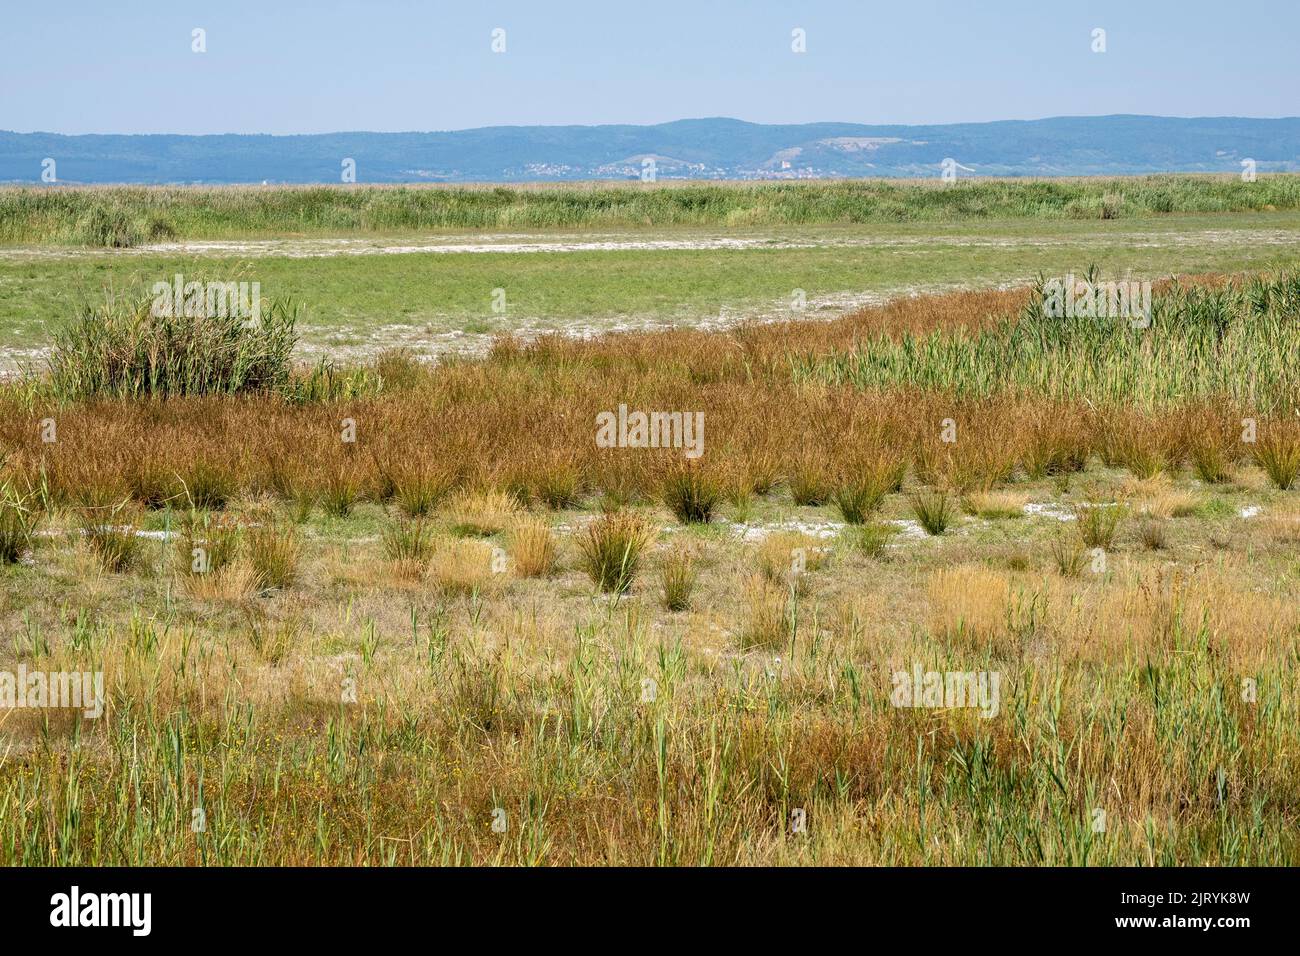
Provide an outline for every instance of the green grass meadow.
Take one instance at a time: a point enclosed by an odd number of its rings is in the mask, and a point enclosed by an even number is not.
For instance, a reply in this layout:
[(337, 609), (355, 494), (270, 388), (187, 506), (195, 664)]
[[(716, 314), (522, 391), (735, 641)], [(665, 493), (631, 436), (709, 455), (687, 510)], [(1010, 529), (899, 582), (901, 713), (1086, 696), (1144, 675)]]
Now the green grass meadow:
[[(1095, 264), (1105, 276), (1147, 278), (1203, 272), (1278, 269), (1294, 262), (1300, 250), (1300, 214), (1280, 212), (1102, 222), (1006, 222), (944, 226), (921, 224), (727, 231), (725, 235), (808, 245), (801, 248), (627, 249), (570, 252), (428, 253), (294, 257), (276, 254), (273, 246), (256, 255), (102, 253), (41, 256), (0, 253), (0, 349), (34, 349), (47, 345), (53, 331), (84, 308), (119, 293), (138, 294), (180, 272), (188, 278), (258, 281), (265, 297), (291, 300), (301, 307), (305, 344), (321, 349), (348, 346), (363, 350), (398, 345), (429, 351), (432, 336), (457, 331), (480, 335), (525, 328), (607, 327), (624, 323), (697, 322), (742, 316), (777, 317), (790, 308), (795, 289), (803, 289), (814, 309), (833, 316), (857, 298), (1020, 281)], [(505, 289), (505, 313), (493, 311), (493, 289)], [(700, 238), (698, 230), (681, 230), (656, 237)]]

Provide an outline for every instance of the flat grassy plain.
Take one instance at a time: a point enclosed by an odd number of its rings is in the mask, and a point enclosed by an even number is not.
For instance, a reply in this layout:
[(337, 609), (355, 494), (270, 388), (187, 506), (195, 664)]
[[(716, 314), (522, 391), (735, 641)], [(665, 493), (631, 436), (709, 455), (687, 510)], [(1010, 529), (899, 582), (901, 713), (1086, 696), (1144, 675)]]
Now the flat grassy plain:
[[(268, 351), (254, 333), (195, 327), (153, 323), (135, 299), (69, 323), (52, 375), (35, 374), (0, 385), (0, 556), (0, 671), (103, 670), (109, 704), (99, 720), (51, 709), (0, 710), (0, 861), (7, 864), (1294, 865), (1300, 858), (1300, 289), (1287, 211), (1142, 222), (1165, 240), (1148, 246), (1117, 233), (1106, 254), (1095, 237), (1132, 221), (873, 226), (868, 233), (921, 241), (857, 249), (825, 223), (807, 233), (841, 242), (816, 248), (271, 257), (253, 261), (375, 284), (357, 308), (412, 279), (411, 263), (466, 271), (463, 293), (524, 269), (561, 300), (571, 286), (613, 316), (653, 270), (671, 294), (656, 317), (727, 287), (752, 302), (806, 288), (814, 260), (857, 293), (865, 269), (915, 290), (945, 281), (978, 285), (1102, 262), (1184, 275), (1156, 285), (1151, 327), (1046, 317), (1037, 286), (927, 294), (849, 310), (836, 318), (498, 341), (484, 355), (427, 365), (390, 351), (329, 375), (289, 372), (272, 387), (244, 387)], [(596, 415), (619, 407), (704, 412), (703, 452), (597, 445)], [(60, 255), (4, 261), (11, 288), (55, 283), (100, 260), (115, 269), (170, 267), (177, 259), (132, 249), (106, 255), (43, 244)], [(897, 673), (998, 674), (997, 707), (897, 706)], [(1196, 275), (1269, 266), (1264, 276)]]
[[(37, 353), (77, 313), (114, 295), (136, 295), (180, 272), (189, 279), (259, 281), (264, 297), (291, 300), (300, 307), (303, 353), (359, 359), (385, 348), (408, 347), (421, 354), (482, 353), (501, 332), (563, 330), (585, 334), (613, 329), (648, 329), (670, 324), (712, 325), (750, 319), (798, 318), (795, 290), (802, 290), (809, 315), (830, 318), (852, 307), (918, 292), (1026, 283), (1039, 274), (1059, 275), (1096, 265), (1105, 275), (1153, 279), (1175, 274), (1277, 269), (1300, 257), (1300, 212), (1177, 216), (1142, 220), (838, 225), (713, 231), (690, 228), (592, 235), (549, 233), (507, 237), (394, 235), (381, 240), (307, 241), (292, 249), (284, 239), (251, 244), (232, 254), (223, 246), (154, 252), (148, 247), (121, 252), (44, 247), (0, 249), (0, 347), (10, 366)], [(490, 249), (496, 241), (539, 251), (383, 252), (427, 245)], [(504, 290), (504, 312), (493, 311), (495, 289)], [(646, 248), (659, 241), (678, 248)]]

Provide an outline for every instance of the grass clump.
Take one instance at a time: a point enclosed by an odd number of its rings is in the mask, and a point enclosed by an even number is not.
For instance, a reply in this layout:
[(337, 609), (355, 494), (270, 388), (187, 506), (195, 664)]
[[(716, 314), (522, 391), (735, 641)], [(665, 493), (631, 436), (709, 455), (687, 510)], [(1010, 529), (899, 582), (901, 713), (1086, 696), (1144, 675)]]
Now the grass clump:
[(1276, 487), (1281, 490), (1288, 490), (1294, 485), (1297, 475), (1300, 471), (1300, 431), (1289, 431), (1279, 428), (1260, 436), (1253, 451), (1254, 460), (1265, 472)]
[(272, 666), (279, 666), (301, 642), (306, 628), (303, 622), (297, 618), (281, 621), (267, 621), (256, 619), (250, 614), (248, 636), (250, 644), (261, 659)]
[(932, 536), (942, 535), (952, 523), (955, 516), (955, 510), (952, 499), (942, 489), (927, 489), (923, 488), (913, 492), (909, 500), (915, 517), (925, 531)]
[(160, 510), (184, 497), (184, 490), (177, 475), (150, 450), (138, 456), (124, 475), (125, 482), (132, 498), (149, 510)]
[(1081, 503), (1075, 506), (1076, 525), (1083, 544), (1088, 548), (1100, 548), (1106, 551), (1111, 550), (1119, 527), (1128, 510), (1124, 505), (1116, 504)]
[(815, 507), (825, 504), (832, 493), (831, 482), (827, 475), (825, 465), (813, 455), (803, 455), (795, 463), (787, 479), (787, 483), (795, 505)]
[(463, 536), (476, 536), (485, 537), (497, 534), (506, 529), (522, 510), (517, 500), (507, 493), (496, 491), (482, 491), (465, 489), (454, 495), (448, 505), (448, 516), (453, 533)]
[(777, 585), (762, 575), (754, 575), (747, 583), (745, 589), (747, 613), (736, 635), (740, 650), (778, 650), (786, 646), (791, 630), (791, 590)]
[(1208, 484), (1223, 484), (1231, 479), (1231, 464), (1223, 444), (1210, 438), (1202, 438), (1192, 443), (1188, 451), (1188, 455), (1194, 472), (1203, 481)]
[(416, 354), (407, 348), (390, 348), (379, 352), (374, 361), (374, 370), (379, 380), (381, 391), (388, 392), (412, 389), (427, 373), (427, 369)]
[(688, 609), (691, 605), (692, 594), (698, 580), (698, 571), (695, 557), (690, 551), (673, 549), (666, 553), (660, 561), (660, 578), (661, 592), (664, 606), (668, 611), (678, 612)]
[(654, 538), (654, 529), (646, 520), (630, 512), (616, 512), (593, 521), (578, 537), (577, 542), (581, 567), (602, 592), (624, 594), (629, 589), (638, 570), (643, 551)]
[(224, 468), (205, 458), (199, 458), (192, 465), (186, 474), (178, 477), (190, 508), (201, 510), (222, 510), (238, 489), (234, 477)]
[(890, 542), (899, 530), (893, 525), (877, 521), (872, 521), (845, 529), (846, 540), (851, 548), (870, 558), (877, 559), (883, 557)]
[(22, 494), (9, 484), (0, 485), (0, 564), (15, 564), (31, 546), (33, 533), (40, 517), (40, 512), (35, 509), (35, 494)]
[(1087, 552), (1081, 543), (1073, 538), (1062, 533), (1057, 533), (1051, 538), (1050, 549), (1053, 562), (1059, 574), (1064, 577), (1077, 577), (1082, 571), (1087, 556)]
[(661, 499), (679, 521), (685, 524), (709, 522), (722, 496), (721, 488), (716, 481), (699, 467), (690, 465), (675, 468), (664, 478), (661, 490)]
[(497, 571), (497, 550), (487, 542), (475, 540), (444, 539), (434, 549), (430, 560), (429, 573), (434, 584), (444, 595), (479, 595), (493, 585)]
[(902, 466), (892, 466), (882, 460), (876, 464), (855, 468), (851, 476), (838, 482), (831, 494), (831, 498), (846, 522), (858, 526), (866, 521), (870, 515), (878, 511), (885, 497), (901, 478)]
[(809, 574), (819, 570), (825, 565), (830, 550), (822, 546), (817, 538), (797, 531), (784, 531), (768, 535), (756, 547), (754, 553), (754, 565), (762, 579), (774, 585), (780, 585), (800, 591), (807, 590)]
[(1153, 515), (1145, 515), (1138, 521), (1138, 536), (1142, 544), (1147, 550), (1156, 551), (1168, 549), (1168, 531), (1166, 519)]
[(125, 572), (139, 566), (143, 552), (143, 543), (136, 533), (138, 526), (138, 516), (130, 500), (97, 505), (93, 503), (82, 508), (80, 513), (81, 527), (88, 545), (105, 570), (111, 572)]
[(988, 520), (999, 520), (1016, 518), (1024, 516), (1024, 506), (1028, 501), (1025, 495), (1010, 492), (988, 491), (972, 491), (962, 497), (961, 504), (964, 511), (968, 514)]
[(1162, 519), (1187, 517), (1198, 513), (1202, 501), (1196, 494), (1174, 488), (1166, 479), (1147, 479), (1127, 482), (1119, 490), (1120, 497), (1136, 515)]
[(177, 559), (184, 588), (193, 598), (204, 601), (239, 600), (249, 597), (259, 589), (259, 577), (251, 561), (242, 556), (244, 528), (239, 522), (226, 515), (215, 516), (191, 510), (186, 516), (176, 540)]
[(85, 311), (69, 325), (55, 332), (48, 362), (51, 389), (62, 399), (167, 397), (210, 394), (234, 394), (285, 389), (290, 384), (290, 357), (296, 341), (296, 310), (278, 302), (263, 308), (255, 327), (231, 308), (225, 317), (156, 315), (151, 298), (131, 301), (119, 298)]
[(399, 517), (396, 521), (383, 529), (381, 536), (384, 553), (388, 560), (400, 563), (414, 563), (423, 564), (429, 557), (433, 549), (433, 540), (431, 530), (422, 518), (410, 519)]
[(78, 244), (102, 248), (131, 248), (143, 242), (148, 233), (141, 221), (121, 207), (96, 203), (85, 208), (75, 221), (72, 233), (73, 240)]
[(286, 588), (291, 586), (295, 580), (301, 548), (297, 533), (292, 526), (281, 526), (274, 523), (269, 523), (249, 528), (246, 540), (248, 554), (251, 565), (257, 576), (260, 588)]
[(403, 513), (410, 518), (424, 518), (432, 513), (450, 490), (452, 480), (450, 476), (427, 470), (421, 470), (402, 475), (396, 479), (393, 496)]
[(560, 510), (576, 506), (582, 497), (583, 483), (581, 474), (575, 466), (569, 463), (548, 464), (538, 470), (534, 491), (537, 499), (553, 510)]
[(225, 601), (244, 601), (254, 596), (263, 589), (263, 582), (258, 572), (247, 558), (241, 557), (210, 573), (194, 575), (184, 579), (187, 592), (196, 600), (212, 602)]
[(340, 468), (331, 473), (324, 482), (319, 494), (319, 502), (327, 515), (340, 518), (347, 518), (360, 499), (362, 486), (359, 477), (352, 469)]
[(318, 495), (316, 491), (305, 483), (294, 483), (288, 492), (289, 513), (294, 524), (305, 524), (309, 519), (318, 499)]
[(522, 577), (545, 577), (553, 571), (557, 561), (557, 546), (549, 525), (545, 520), (533, 517), (522, 517), (514, 522), (509, 531), (509, 544), (516, 574)]

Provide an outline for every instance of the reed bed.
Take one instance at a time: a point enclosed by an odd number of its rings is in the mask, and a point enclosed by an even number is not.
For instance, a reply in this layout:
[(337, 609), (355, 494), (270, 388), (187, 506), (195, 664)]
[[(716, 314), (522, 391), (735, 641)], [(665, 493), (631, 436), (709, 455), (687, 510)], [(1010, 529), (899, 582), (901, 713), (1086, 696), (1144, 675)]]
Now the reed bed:
[(1257, 277), (1216, 287), (1173, 283), (1154, 298), (1149, 328), (1135, 328), (1131, 319), (1050, 317), (1045, 311), (1041, 288), (1019, 314), (969, 335), (940, 328), (925, 334), (883, 334), (845, 354), (802, 362), (796, 366), (796, 379), (851, 385), (860, 389), (906, 386), (972, 397), (1017, 394), (1154, 408), (1201, 399), (1222, 401), (1267, 413), (1289, 414), (1300, 394), (1300, 273), (1273, 277)]
[(926, 182), (854, 180), (807, 183), (665, 183), (654, 186), (598, 183), (528, 187), (311, 186), (307, 187), (9, 187), (0, 189), (0, 242), (46, 243), (122, 247), (166, 240), (406, 231), (631, 228), (670, 226), (751, 226), (841, 223), (967, 221), (1007, 219), (1109, 219), (1185, 213), (1300, 209), (1300, 176), (1268, 174), (1249, 184), (1234, 176), (1169, 175), (1125, 178), (966, 181), (953, 185)]
[(167, 397), (189, 394), (230, 393), (283, 388), (289, 381), (289, 356), (295, 343), (295, 314), (283, 305), (273, 305), (255, 328), (234, 312), (223, 318), (160, 317), (154, 313), (148, 298), (131, 302), (117, 301), (87, 310), (70, 325), (56, 333), (49, 361), (50, 383), (56, 393), (73, 399), (106, 396), (124, 398)]

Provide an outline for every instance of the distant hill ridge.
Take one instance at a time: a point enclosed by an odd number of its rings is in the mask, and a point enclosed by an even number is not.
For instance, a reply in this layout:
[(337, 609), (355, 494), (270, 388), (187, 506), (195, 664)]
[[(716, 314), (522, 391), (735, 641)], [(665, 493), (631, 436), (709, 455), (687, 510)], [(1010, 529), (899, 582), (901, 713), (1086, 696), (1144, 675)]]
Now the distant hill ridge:
[(649, 167), (657, 179), (795, 179), (841, 177), (938, 177), (944, 160), (953, 159), (958, 176), (1052, 176), (1125, 175), (1165, 172), (1241, 172), (1243, 160), (1253, 160), (1257, 172), (1300, 171), (1300, 118), (1181, 118), (1117, 115), (924, 126), (840, 124), (763, 125), (723, 118), (681, 120), (657, 125), (490, 127), (460, 131), (391, 133), (357, 132), (303, 135), (76, 135), (0, 132), (0, 182), (39, 183), (45, 159), (53, 159), (59, 183), (336, 183), (342, 181), (346, 159), (354, 160), (357, 182), (515, 182), (637, 178)]

